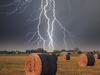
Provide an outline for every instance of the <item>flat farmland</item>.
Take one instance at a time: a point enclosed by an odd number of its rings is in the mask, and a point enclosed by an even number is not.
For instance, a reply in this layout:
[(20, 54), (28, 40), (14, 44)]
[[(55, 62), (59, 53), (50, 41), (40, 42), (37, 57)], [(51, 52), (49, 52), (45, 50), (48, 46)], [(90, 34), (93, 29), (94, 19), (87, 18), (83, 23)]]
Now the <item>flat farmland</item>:
[[(80, 67), (78, 64), (79, 56), (71, 56), (71, 60), (66, 61), (62, 61), (58, 60), (57, 64), (58, 62), (57, 75), (100, 75), (100, 60), (97, 59), (96, 62), (95, 66), (89, 67), (90, 66), (86, 67)], [(11, 56), (7, 55), (0, 55), (0, 75), (25, 75), (24, 69), (24, 65), (27, 55), (19, 55), (21, 56), (17, 55), (9, 55)]]

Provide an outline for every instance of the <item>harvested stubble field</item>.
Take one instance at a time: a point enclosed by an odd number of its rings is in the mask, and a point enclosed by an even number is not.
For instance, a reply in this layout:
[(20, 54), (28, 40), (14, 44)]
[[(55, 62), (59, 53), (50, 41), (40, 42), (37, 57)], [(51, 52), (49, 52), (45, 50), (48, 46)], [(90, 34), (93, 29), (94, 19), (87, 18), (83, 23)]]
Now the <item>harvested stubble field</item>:
[[(100, 60), (96, 60), (96, 62), (95, 66), (89, 67), (84, 67), (84, 68), (79, 66), (78, 63), (79, 56), (73, 56), (72, 55), (71, 60), (66, 61), (62, 61), (58, 60), (58, 66), (57, 75), (100, 75)], [(24, 63), (27, 56), (25, 55), (18, 56), (18, 55), (11, 56), (5, 55), (7, 56), (2, 55), (4, 56), (0, 55), (0, 75), (25, 75), (24, 70)]]

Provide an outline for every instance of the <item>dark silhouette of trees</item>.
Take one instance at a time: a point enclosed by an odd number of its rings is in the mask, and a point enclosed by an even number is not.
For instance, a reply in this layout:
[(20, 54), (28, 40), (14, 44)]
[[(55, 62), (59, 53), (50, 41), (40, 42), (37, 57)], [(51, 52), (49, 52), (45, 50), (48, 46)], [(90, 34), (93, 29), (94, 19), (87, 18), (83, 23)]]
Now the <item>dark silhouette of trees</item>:
[(39, 48), (35, 50), (37, 51), (35, 52), (40, 53), (48, 53), (42, 48)]

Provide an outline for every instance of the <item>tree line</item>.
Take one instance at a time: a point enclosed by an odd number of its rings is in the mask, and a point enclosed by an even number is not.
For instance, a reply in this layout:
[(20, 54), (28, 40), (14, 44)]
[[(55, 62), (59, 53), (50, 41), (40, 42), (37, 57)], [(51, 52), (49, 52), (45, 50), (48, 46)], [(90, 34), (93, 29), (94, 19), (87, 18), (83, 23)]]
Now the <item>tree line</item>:
[(2, 50), (1, 49), (0, 54), (25, 54), (38, 53), (47, 53), (43, 48), (40, 48), (33, 50), (34, 49), (30, 50), (26, 50), (25, 52), (19, 51), (13, 51), (15, 50), (12, 51)]
[[(0, 53), (1, 54), (25, 54), (38, 53), (47, 53), (47, 51), (42, 48), (37, 48), (39, 49), (36, 49), (32, 50), (34, 49), (28, 50), (27, 50), (24, 52), (16, 50), (17, 51), (12, 50), (14, 51), (1, 50)], [(79, 50), (79, 48), (76, 48), (72, 50), (63, 50), (65, 49), (61, 50), (53, 50), (53, 54), (54, 53), (59, 55), (61, 52), (65, 52), (73, 54), (81, 54), (82, 52), (83, 51)], [(99, 54), (100, 54), (100, 51), (98, 50), (96, 51), (92, 51)]]

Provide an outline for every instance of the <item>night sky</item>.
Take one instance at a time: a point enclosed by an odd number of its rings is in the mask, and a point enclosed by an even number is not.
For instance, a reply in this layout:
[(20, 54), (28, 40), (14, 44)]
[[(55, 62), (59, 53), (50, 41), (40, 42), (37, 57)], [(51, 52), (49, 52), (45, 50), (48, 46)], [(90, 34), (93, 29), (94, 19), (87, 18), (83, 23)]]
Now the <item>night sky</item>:
[[(89, 48), (96, 49), (100, 49), (100, 29), (100, 0), (55, 0), (56, 4), (56, 15), (57, 19), (61, 22), (64, 28), (70, 32), (72, 43), (70, 43), (68, 34), (66, 32), (66, 40), (68, 45), (68, 49), (76, 48), (77, 47), (83, 50)], [(29, 3), (26, 3), (26, 4), (22, 6), (19, 4), (21, 7), (20, 9), (18, 6), (18, 10), (14, 13), (11, 12), (15, 9), (16, 9), (16, 3), (12, 5), (9, 6), (9, 4), (13, 2), (15, 0), (0, 0), (0, 50), (23, 50), (35, 48), (37, 47), (35, 43), (29, 43), (29, 40), (32, 34), (31, 33), (28, 37), (28, 32), (33, 33), (34, 33), (38, 30), (35, 28), (37, 27), (38, 21), (37, 17), (39, 17), (40, 9), (39, 11), (41, 0), (33, 0)], [(54, 38), (57, 44), (55, 45), (55, 49), (62, 49), (64, 48), (62, 40), (63, 38), (62, 32), (62, 28), (61, 30), (58, 25), (58, 27), (55, 26), (55, 31), (54, 35), (57, 36)], [(45, 27), (42, 27), (43, 33), (45, 30), (46, 25)], [(32, 40), (34, 41), (37, 37), (36, 37)], [(22, 0), (23, 3), (24, 0)], [(26, 8), (24, 7), (27, 6)], [(33, 21), (34, 20), (36, 21)]]

